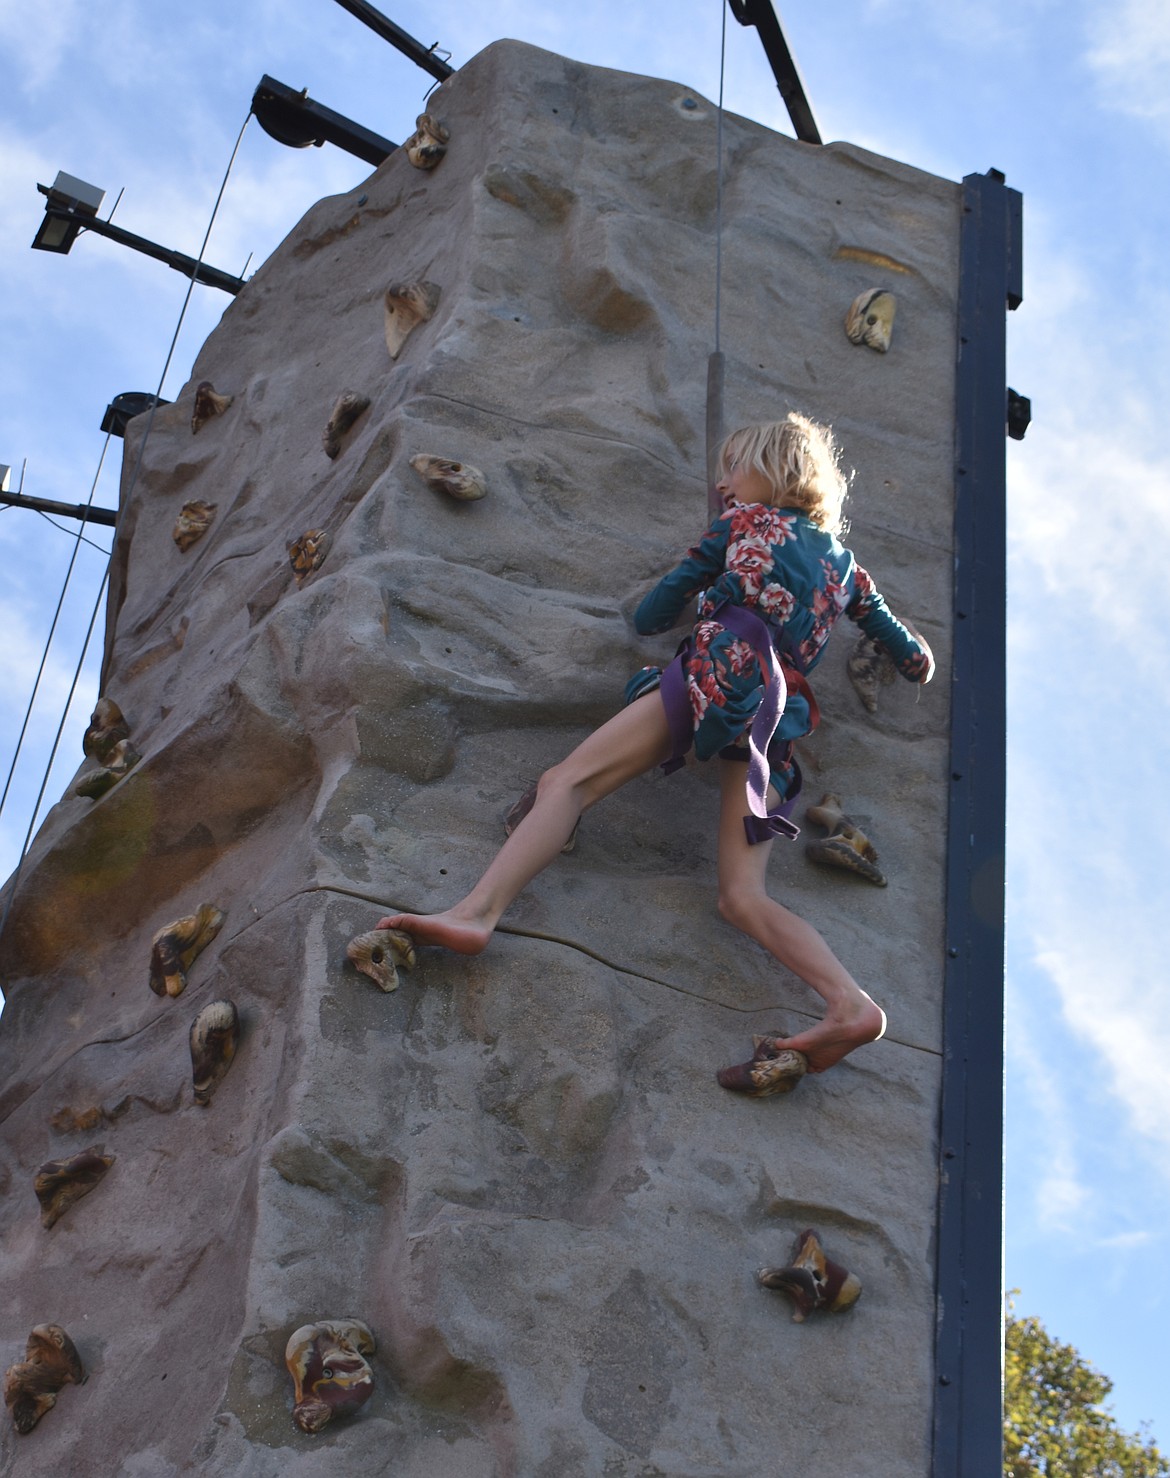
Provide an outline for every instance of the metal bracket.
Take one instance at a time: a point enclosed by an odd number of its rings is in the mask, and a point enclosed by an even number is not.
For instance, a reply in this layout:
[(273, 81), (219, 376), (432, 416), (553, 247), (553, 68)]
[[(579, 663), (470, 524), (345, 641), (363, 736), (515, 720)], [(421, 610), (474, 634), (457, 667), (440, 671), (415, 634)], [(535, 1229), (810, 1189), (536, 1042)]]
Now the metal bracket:
[(758, 32), (779, 90), (787, 109), (797, 138), (804, 142), (821, 145), (823, 140), (804, 86), (795, 58), (790, 50), (772, 0), (729, 0), (732, 15), (743, 26), (754, 26)]
[(398, 146), (361, 125), (309, 98), (306, 89), (298, 91), (265, 74), (253, 93), (251, 110), (263, 130), (281, 144), (295, 148), (318, 146), (328, 142), (375, 166), (380, 165)]

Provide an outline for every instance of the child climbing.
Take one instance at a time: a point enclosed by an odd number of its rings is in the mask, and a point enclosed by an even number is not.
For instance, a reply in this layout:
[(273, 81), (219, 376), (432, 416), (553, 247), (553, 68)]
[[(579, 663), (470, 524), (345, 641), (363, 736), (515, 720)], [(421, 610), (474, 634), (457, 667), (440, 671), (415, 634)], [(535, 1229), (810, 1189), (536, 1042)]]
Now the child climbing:
[[(723, 918), (753, 938), (824, 999), (823, 1020), (792, 1037), (762, 1038), (753, 1060), (774, 1059), (787, 1048), (804, 1053), (811, 1073), (823, 1071), (885, 1031), (885, 1013), (851, 977), (816, 929), (768, 896), (764, 879), (773, 836), (797, 834), (789, 818), (801, 783), (791, 741), (811, 732), (819, 715), (806, 675), (818, 663), (832, 627), (843, 613), (886, 647), (904, 677), (925, 684), (935, 671), (929, 646), (891, 614), (869, 576), (839, 541), (847, 486), (830, 430), (792, 412), (782, 421), (736, 430), (721, 447), (718, 488), (725, 507), (706, 534), (642, 601), (633, 619), (640, 634), (655, 634), (673, 627), (689, 601), (698, 595), (698, 619), (667, 669), (644, 668), (627, 687), (627, 706), (540, 778), (529, 808), (470, 894), (441, 914), (389, 914), (377, 927), (405, 930), (416, 941), (472, 955), (484, 950), (502, 914), (525, 886), (559, 854), (584, 810), (657, 764), (675, 769), (693, 743), (698, 760), (720, 756), (721, 804), (718, 840), (718, 907)], [(719, 1073), (724, 1086), (760, 1095), (749, 1064)]]

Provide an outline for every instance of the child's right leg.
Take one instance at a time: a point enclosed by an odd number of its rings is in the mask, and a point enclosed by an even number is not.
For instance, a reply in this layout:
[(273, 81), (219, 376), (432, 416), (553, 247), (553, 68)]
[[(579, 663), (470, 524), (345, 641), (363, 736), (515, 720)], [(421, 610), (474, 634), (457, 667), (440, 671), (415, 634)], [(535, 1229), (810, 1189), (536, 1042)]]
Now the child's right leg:
[[(718, 854), (719, 910), (723, 917), (761, 944), (782, 964), (802, 978), (825, 1002), (828, 1009), (822, 1021), (791, 1038), (774, 1038), (779, 1047), (801, 1050), (808, 1059), (810, 1072), (824, 1071), (857, 1047), (881, 1037), (887, 1022), (882, 1009), (859, 987), (816, 929), (771, 898), (766, 889), (766, 865), (773, 843), (748, 845), (742, 819), (746, 808), (743, 765), (721, 759), (722, 797)], [(769, 791), (769, 805), (776, 805), (775, 792)]]
[(671, 739), (662, 698), (653, 691), (632, 703), (585, 740), (562, 762), (542, 775), (533, 807), (509, 837), (473, 890), (452, 908), (435, 915), (392, 914), (379, 921), (377, 927), (402, 929), (418, 943), (440, 945), (463, 954), (478, 954), (486, 946), (502, 914), (523, 888), (558, 855), (583, 811), (630, 780), (670, 757)]

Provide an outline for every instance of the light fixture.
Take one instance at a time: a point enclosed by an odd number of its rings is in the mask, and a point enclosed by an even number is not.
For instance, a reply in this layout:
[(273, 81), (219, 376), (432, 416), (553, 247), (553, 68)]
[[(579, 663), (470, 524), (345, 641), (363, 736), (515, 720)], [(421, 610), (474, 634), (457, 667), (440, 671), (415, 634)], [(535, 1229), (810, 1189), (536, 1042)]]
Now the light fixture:
[(266, 133), (288, 147), (303, 148), (330, 142), (376, 167), (398, 146), (388, 140), (309, 98), (306, 88), (298, 92), (265, 74), (252, 95), (252, 112)]
[[(37, 189), (47, 197), (46, 214), (32, 244), (35, 249), (67, 254), (81, 229), (95, 219), (105, 196), (104, 191), (60, 170), (53, 185), (49, 187), (38, 184)], [(50, 206), (55, 208), (50, 215)]]
[(148, 392), (125, 392), (115, 396), (107, 407), (102, 420), (100, 429), (117, 437), (124, 437), (126, 426), (130, 420), (154, 407), (172, 403)]
[(32, 244), (35, 249), (67, 254), (81, 231), (94, 232), (162, 262), (186, 277), (220, 289), (234, 296), (244, 285), (243, 279), (234, 276), (125, 230), (97, 216), (105, 191), (60, 171), (52, 187), (37, 184), (37, 189), (46, 197), (44, 218)]
[(10, 466), (4, 464), (0, 464), (0, 493), (8, 493), (10, 486), (10, 480), (11, 470)]

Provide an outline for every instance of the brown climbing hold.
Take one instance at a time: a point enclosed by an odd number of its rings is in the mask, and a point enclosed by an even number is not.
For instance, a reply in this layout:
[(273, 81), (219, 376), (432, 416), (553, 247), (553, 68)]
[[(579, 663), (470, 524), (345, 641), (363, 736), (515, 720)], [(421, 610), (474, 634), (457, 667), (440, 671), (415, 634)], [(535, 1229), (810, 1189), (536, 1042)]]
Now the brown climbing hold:
[(890, 291), (882, 289), (873, 289), (862, 293), (855, 298), (846, 315), (845, 326), (847, 335), (854, 344), (865, 345), (881, 353), (886, 353), (890, 346), (893, 325), (896, 309), (896, 298)]
[(210, 527), (216, 515), (217, 505), (201, 500), (192, 500), (182, 506), (172, 532), (172, 537), (181, 552), (185, 552), (197, 542)]
[(105, 1155), (100, 1144), (63, 1160), (45, 1162), (39, 1169), (34, 1180), (34, 1190), (41, 1207), (42, 1226), (50, 1229), (70, 1207), (94, 1189), (114, 1162), (115, 1157)]
[(294, 1382), (293, 1420), (299, 1429), (311, 1435), (316, 1434), (335, 1416), (352, 1414), (366, 1403), (373, 1391), (373, 1374), (365, 1357), (376, 1352), (375, 1340), (368, 1326), (354, 1318), (336, 1321), (324, 1321), (303, 1326), (290, 1335), (285, 1352), (286, 1365)]
[(794, 1090), (808, 1070), (808, 1061), (805, 1054), (795, 1049), (780, 1047), (777, 1038), (756, 1034), (753, 1038), (754, 1055), (747, 1062), (719, 1070), (716, 1075), (721, 1086), (751, 1097), (760, 1097), (786, 1094)]
[(433, 490), (443, 492), (460, 501), (471, 501), (483, 498), (487, 492), (483, 474), (477, 469), (463, 463), (429, 454), (420, 453), (410, 458), (410, 464)]
[(445, 156), (450, 138), (450, 132), (444, 121), (428, 113), (417, 116), (415, 133), (405, 141), (403, 147), (411, 164), (422, 170), (432, 170)]
[(877, 696), (880, 688), (892, 684), (897, 676), (897, 669), (891, 656), (881, 643), (862, 632), (853, 651), (847, 660), (847, 674), (853, 687), (867, 711), (872, 714), (877, 711)]
[(438, 305), (441, 289), (429, 280), (412, 283), (399, 283), (388, 287), (384, 297), (384, 327), (387, 346), (391, 358), (396, 360), (406, 339), (417, 325), (430, 319)]
[(320, 529), (311, 529), (302, 534), (288, 549), (289, 560), (299, 585), (323, 563), (331, 544), (330, 534)]
[(218, 999), (205, 1006), (191, 1023), (189, 1041), (195, 1102), (202, 1106), (209, 1106), (213, 1094), (232, 1063), (239, 1042), (239, 1016), (235, 1004), (227, 999)]
[(224, 413), (233, 402), (234, 396), (217, 394), (211, 381), (204, 381), (197, 385), (191, 424), (193, 434), (197, 433), (206, 422), (216, 416)]
[(103, 767), (87, 772), (74, 787), (74, 793), (85, 798), (98, 799), (108, 791), (140, 761), (141, 756), (133, 747), (128, 738), (117, 743), (109, 753), (107, 762)]
[(105, 764), (115, 746), (129, 737), (130, 729), (119, 707), (111, 698), (100, 698), (92, 713), (90, 723), (83, 737), (83, 750), (85, 755)]
[(30, 1432), (44, 1414), (55, 1405), (57, 1394), (67, 1383), (82, 1384), (87, 1378), (76, 1348), (65, 1330), (55, 1323), (35, 1326), (27, 1339), (25, 1359), (9, 1367), (4, 1376), (4, 1399), (17, 1433), (24, 1435)]
[(847, 870), (879, 887), (887, 887), (887, 879), (878, 866), (878, 854), (866, 835), (842, 811), (840, 797), (833, 793), (826, 793), (818, 806), (808, 807), (806, 818), (829, 832), (828, 838), (808, 843), (805, 855), (818, 864)]
[(226, 915), (211, 903), (200, 906), (196, 914), (178, 920), (164, 926), (153, 936), (150, 966), (150, 987), (158, 995), (177, 997), (187, 985), (186, 972), (202, 949), (217, 936)]
[(794, 1302), (793, 1322), (803, 1322), (813, 1310), (842, 1312), (852, 1307), (860, 1296), (863, 1287), (857, 1276), (827, 1257), (818, 1234), (811, 1228), (798, 1234), (789, 1266), (758, 1270), (758, 1280), (762, 1286), (784, 1292)]
[(353, 938), (347, 946), (347, 956), (357, 969), (374, 981), (382, 991), (389, 993), (397, 989), (399, 983), (397, 967), (409, 970), (414, 968), (416, 957), (413, 939), (403, 931), (392, 929), (376, 929)]
[(346, 391), (335, 402), (326, 427), (322, 435), (322, 443), (327, 456), (331, 459), (336, 459), (342, 450), (341, 438), (367, 409), (371, 403), (369, 397), (354, 391)]

